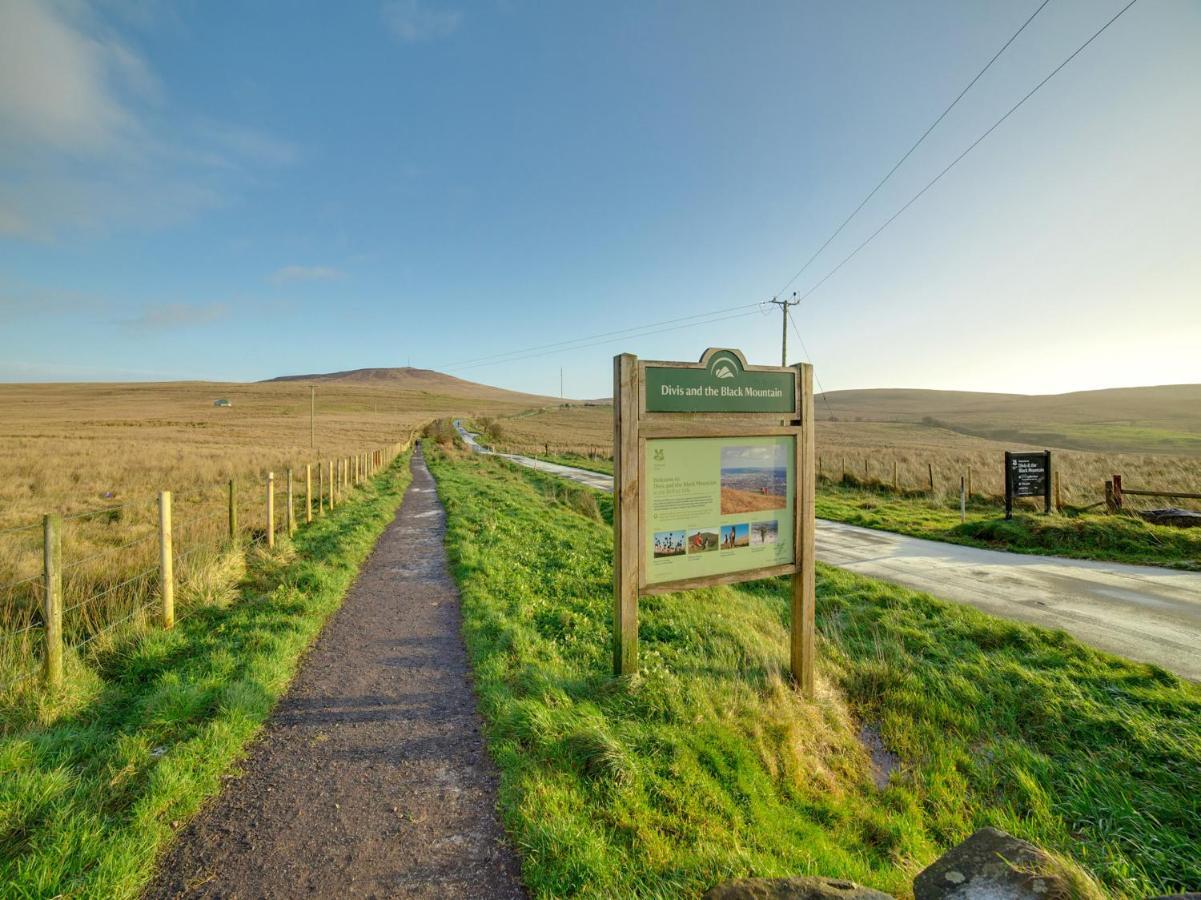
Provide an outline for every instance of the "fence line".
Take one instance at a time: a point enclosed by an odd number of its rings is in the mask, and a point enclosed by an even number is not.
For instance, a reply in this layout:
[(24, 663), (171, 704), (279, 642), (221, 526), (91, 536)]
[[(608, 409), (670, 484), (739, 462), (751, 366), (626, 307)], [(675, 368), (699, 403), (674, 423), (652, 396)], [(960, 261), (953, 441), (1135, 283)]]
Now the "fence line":
[[(29, 669), (0, 685), (2, 694), (38, 675), (32, 648), (41, 636), (44, 680), (50, 687), (61, 683), (63, 650), (74, 652), (158, 605), (166, 628), (174, 624), (175, 563), (182, 564), (202, 553), (220, 553), (232, 546), (272, 546), (277, 533), (288, 536), (334, 508), (335, 502), (343, 503), (412, 445), (416, 430), (405, 440), (350, 456), (322, 459), (303, 464), (304, 496), (295, 487), (296, 467), (284, 468), (283, 485), (275, 486), (269, 470), (264, 476), (250, 477), (249, 490), (237, 491), (238, 482), (248, 480), (237, 475), (220, 485), (186, 489), (174, 498), (175, 525), (172, 521), (172, 493), (161, 491), (156, 503), (139, 501), (66, 515), (47, 515), (42, 522), (0, 529), (2, 535), (42, 528), (43, 571), (0, 586), (9, 608), (2, 611), (6, 620), (16, 621), (28, 617), (25, 624), (0, 632), (0, 669)], [(114, 544), (63, 566), (64, 523), (158, 507), (157, 521), (138, 522), (155, 529), (140, 537)], [(96, 589), (66, 604), (63, 575), (74, 574), (65, 587), (71, 593), (88, 566), (158, 538), (159, 554), (136, 574), (114, 582), (91, 582)], [(135, 608), (117, 620), (90, 624), (87, 611), (113, 595), (128, 595)], [(194, 518), (187, 516), (188, 507), (204, 502), (206, 492), (217, 490), (228, 495), (228, 514), (205, 511)], [(284, 514), (272, 521), (276, 486), (286, 496)], [(310, 474), (314, 464), (320, 473), (338, 471), (338, 478), (320, 479), (314, 491)], [(198, 570), (184, 573), (184, 585), (196, 579)], [(86, 632), (84, 640), (65, 640), (64, 630), (74, 637)], [(259, 510), (241, 520), (247, 525), (239, 528), (239, 513)], [(297, 515), (296, 503), (304, 504), (305, 515)], [(73, 621), (64, 628), (64, 617), (74, 613)], [(140, 582), (147, 586), (130, 590), (130, 586)], [(239, 497), (244, 497), (248, 505), (240, 508)], [(255, 525), (266, 517), (264, 529)]]

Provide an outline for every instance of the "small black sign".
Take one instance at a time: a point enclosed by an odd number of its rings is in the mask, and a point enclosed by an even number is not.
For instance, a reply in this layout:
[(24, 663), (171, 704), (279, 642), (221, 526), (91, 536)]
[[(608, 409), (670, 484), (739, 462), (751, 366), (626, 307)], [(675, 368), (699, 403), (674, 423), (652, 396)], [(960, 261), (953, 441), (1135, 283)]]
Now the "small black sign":
[(1045, 513), (1051, 513), (1051, 487), (1052, 481), (1051, 452), (1047, 450), (1034, 452), (1005, 452), (1005, 496), (1006, 518), (1011, 518), (1014, 497), (1043, 497), (1045, 502)]

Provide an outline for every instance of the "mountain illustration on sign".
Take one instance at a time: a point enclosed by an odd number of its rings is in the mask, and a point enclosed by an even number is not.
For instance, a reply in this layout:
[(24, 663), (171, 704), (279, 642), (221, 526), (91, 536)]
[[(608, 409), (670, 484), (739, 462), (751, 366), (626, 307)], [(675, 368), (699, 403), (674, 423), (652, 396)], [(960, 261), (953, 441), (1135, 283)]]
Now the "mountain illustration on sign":
[(727, 364), (722, 364), (716, 368), (714, 373), (717, 378), (722, 379), (735, 377), (735, 374), (731, 367)]

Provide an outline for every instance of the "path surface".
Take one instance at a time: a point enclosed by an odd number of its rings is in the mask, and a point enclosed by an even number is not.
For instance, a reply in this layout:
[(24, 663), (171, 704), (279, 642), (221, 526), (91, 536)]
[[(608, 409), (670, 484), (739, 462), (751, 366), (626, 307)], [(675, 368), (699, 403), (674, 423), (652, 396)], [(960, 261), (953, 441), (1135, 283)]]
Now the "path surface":
[(506, 842), (496, 811), (496, 772), (485, 751), (460, 630), (459, 595), (449, 574), (443, 542), (445, 516), (420, 453), (412, 461), (414, 479), (397, 518), (386, 530), (342, 606), (319, 637), (244, 765), (244, 775), (229, 781), (223, 794), (182, 832), (147, 897), (523, 897), (517, 857)]
[[(818, 560), (858, 573), (975, 607), (991, 614), (1063, 630), (1089, 645), (1132, 659), (1153, 663), (1194, 681), (1201, 681), (1201, 574), (1151, 567), (1002, 552), (927, 540), (819, 519), (816, 544)], [(510, 460), (612, 492), (612, 478), (607, 476), (519, 456), (505, 455)], [(457, 421), (459, 431), (477, 452), (486, 452)]]

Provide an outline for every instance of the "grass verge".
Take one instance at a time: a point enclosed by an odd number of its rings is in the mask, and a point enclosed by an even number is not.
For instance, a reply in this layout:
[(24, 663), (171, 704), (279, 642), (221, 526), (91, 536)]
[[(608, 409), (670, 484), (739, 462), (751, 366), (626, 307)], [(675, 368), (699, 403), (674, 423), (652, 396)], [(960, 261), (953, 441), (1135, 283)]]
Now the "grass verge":
[(975, 499), (966, 506), (966, 522), (962, 522), (957, 498), (954, 502), (917, 493), (894, 492), (888, 487), (848, 486), (823, 481), (819, 485), (816, 499), (817, 517), (939, 541), (1017, 552), (1201, 570), (1201, 529), (1183, 529), (1153, 525), (1131, 516), (1081, 514), (1077, 515), (1045, 515), (1016, 511), (1012, 520), (1005, 520), (1002, 508), (994, 501)]
[(352, 494), (353, 499), (282, 542), (275, 552), (249, 551), (244, 576), (227, 602), (194, 607), (171, 631), (144, 629), (97, 648), (87, 659), (72, 659), (66, 688), (56, 696), (0, 709), (0, 891), (5, 897), (135, 897), (151, 876), (157, 856), (204, 800), (221, 790), (221, 776), (237, 761), (293, 677), (303, 653), (344, 598), (360, 566), (395, 513), (409, 482), (408, 453), (403, 454), (382, 474)]
[[(988, 823), (1045, 846), (1095, 876), (1110, 894), (1137, 897), (1201, 885), (1201, 824), (1194, 799), (1201, 794), (1201, 691), (1160, 670), (1093, 651), (1063, 634), (992, 618), (973, 610), (825, 567), (818, 568), (819, 696), (804, 704), (787, 684), (787, 593), (779, 581), (643, 599), (640, 618), (641, 672), (631, 679), (610, 677), (611, 533), (605, 522), (577, 512), (572, 494), (552, 494), (543, 479), (494, 459), (435, 451), (428, 458), (448, 513), (448, 546), (463, 598), (464, 628), (492, 753), (502, 772), (501, 800), (507, 828), (522, 853), (525, 882), (536, 896), (689, 896), (731, 876), (811, 874), (850, 878), (905, 897), (912, 876), (944, 849)], [(875, 728), (901, 765), (881, 789), (859, 735), (863, 726)]]

